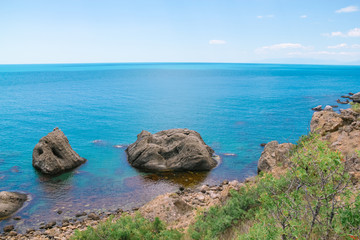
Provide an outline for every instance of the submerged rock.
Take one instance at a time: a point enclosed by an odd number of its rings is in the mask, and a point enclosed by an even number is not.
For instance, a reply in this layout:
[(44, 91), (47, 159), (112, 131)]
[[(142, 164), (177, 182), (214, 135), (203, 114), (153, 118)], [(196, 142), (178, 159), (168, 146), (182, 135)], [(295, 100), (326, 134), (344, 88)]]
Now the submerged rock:
[(27, 200), (27, 196), (28, 195), (15, 192), (0, 191), (0, 219), (9, 217), (11, 215), (21, 208), (26, 200)]
[(195, 131), (186, 129), (171, 129), (152, 134), (146, 131), (142, 131), (137, 137), (137, 141), (129, 146), (126, 150), (129, 163), (134, 167), (145, 170), (150, 171), (209, 171), (217, 165), (217, 162), (212, 156), (215, 151), (205, 144), (199, 133)]
[(61, 130), (56, 127), (54, 130), (44, 137), (40, 139), (39, 143), (34, 147), (33, 154), (33, 166), (40, 171), (45, 174), (53, 175), (62, 173), (66, 171), (74, 168), (86, 162), (86, 159), (79, 156), (71, 147), (67, 138)]
[(295, 145), (291, 143), (286, 143), (280, 144), (276, 141), (272, 141), (267, 144), (266, 145), (264, 149), (258, 162), (258, 172), (265, 171), (270, 171), (275, 167), (280, 164), (284, 165), (287, 163), (287, 159), (290, 151)]

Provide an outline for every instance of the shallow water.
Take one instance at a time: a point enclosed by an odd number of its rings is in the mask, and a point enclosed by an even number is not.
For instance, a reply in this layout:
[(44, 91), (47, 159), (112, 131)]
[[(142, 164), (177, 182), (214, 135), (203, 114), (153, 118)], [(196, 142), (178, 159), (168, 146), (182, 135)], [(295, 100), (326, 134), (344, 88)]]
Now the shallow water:
[[(243, 179), (256, 173), (256, 164), (262, 150), (260, 143), (276, 140), (283, 142), (295, 142), (299, 136), (308, 132), (313, 107), (320, 104), (339, 105), (334, 101), (345, 93), (360, 91), (360, 66), (279, 65), (273, 64), (180, 64), (158, 63), (154, 64), (70, 64), (48, 65), (0, 65), (0, 190), (19, 191), (31, 194), (32, 200), (18, 213), (23, 219), (19, 222), (10, 219), (0, 222), (0, 227), (10, 223), (15, 223), (23, 228), (74, 213), (80, 210), (109, 209), (130, 209), (150, 200), (158, 194), (175, 190), (181, 185), (192, 187), (204, 183), (218, 183), (225, 179)], [(213, 147), (222, 158), (222, 164), (208, 174), (159, 175), (139, 173), (127, 163), (124, 147), (113, 145), (126, 145), (136, 141), (136, 135), (144, 129), (154, 133), (169, 128), (189, 128), (199, 132), (207, 144)], [(78, 154), (88, 159), (87, 163), (70, 172), (54, 178), (43, 176), (32, 168), (32, 150), (39, 139), (56, 127), (61, 128)], [(64, 213), (58, 216), (56, 209), (62, 209)]]

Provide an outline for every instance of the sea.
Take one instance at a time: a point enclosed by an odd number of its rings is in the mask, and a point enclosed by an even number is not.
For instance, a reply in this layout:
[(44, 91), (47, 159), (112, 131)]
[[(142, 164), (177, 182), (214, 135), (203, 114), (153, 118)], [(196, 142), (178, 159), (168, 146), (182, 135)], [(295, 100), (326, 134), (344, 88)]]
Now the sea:
[[(11, 223), (20, 231), (30, 227), (38, 227), (41, 222), (53, 220), (58, 221), (65, 217), (71, 217), (80, 211), (108, 212), (118, 209), (130, 210), (138, 207), (160, 194), (177, 190), (181, 186), (188, 188), (195, 188), (204, 184), (219, 184), (224, 180), (241, 180), (257, 174), (257, 162), (263, 149), (260, 144), (275, 140), (281, 143), (287, 142), (296, 143), (300, 136), (308, 133), (312, 114), (311, 108), (320, 105), (340, 105), (335, 110), (350, 107), (335, 102), (342, 95), (360, 91), (360, 66), (293, 65), (275, 64), (188, 63), (105, 63), (97, 64), (0, 65), (0, 191), (16, 191), (29, 194), (29, 200), (16, 215), (22, 217), (19, 222), (11, 218), (0, 221), (0, 228)], [(207, 173), (194, 172), (157, 174), (140, 172), (129, 165), (125, 151), (126, 146), (136, 141), (137, 136), (143, 129), (152, 133), (173, 128), (187, 128), (199, 132), (204, 140), (222, 158), (219, 166)], [(66, 135), (73, 149), (81, 156), (87, 159), (86, 163), (75, 169), (59, 176), (51, 177), (41, 174), (32, 167), (32, 152), (39, 139), (51, 131), (58, 126)]]

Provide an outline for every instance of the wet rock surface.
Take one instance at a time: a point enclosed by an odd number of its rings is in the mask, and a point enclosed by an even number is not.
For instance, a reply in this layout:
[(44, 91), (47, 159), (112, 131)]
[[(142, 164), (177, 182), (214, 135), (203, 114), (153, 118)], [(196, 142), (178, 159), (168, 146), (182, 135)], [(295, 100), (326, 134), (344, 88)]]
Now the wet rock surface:
[(126, 150), (129, 162), (133, 167), (147, 171), (208, 171), (215, 167), (218, 163), (213, 158), (214, 151), (204, 142), (199, 133), (195, 131), (186, 129), (171, 129), (152, 134), (146, 131), (142, 131), (137, 137), (137, 141), (129, 146)]
[(6, 218), (13, 214), (14, 213), (23, 206), (24, 202), (27, 200), (27, 196), (28, 195), (15, 192), (0, 191), (0, 218)]
[(33, 166), (40, 171), (45, 174), (54, 175), (60, 174), (76, 167), (86, 162), (86, 159), (79, 156), (71, 147), (67, 138), (61, 130), (56, 127), (54, 130), (44, 137), (40, 139), (39, 143), (34, 147), (33, 152)]

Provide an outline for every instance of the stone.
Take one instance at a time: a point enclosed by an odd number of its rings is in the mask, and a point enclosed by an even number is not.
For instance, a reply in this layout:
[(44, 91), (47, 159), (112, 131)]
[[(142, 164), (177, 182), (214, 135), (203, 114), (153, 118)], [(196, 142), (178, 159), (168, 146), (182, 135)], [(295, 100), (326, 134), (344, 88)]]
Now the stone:
[(355, 94), (354, 94), (348, 98), (351, 98), (349, 99), (353, 100), (353, 102), (360, 103), (360, 92), (359, 92)]
[(13, 219), (17, 221), (21, 220), (21, 217), (19, 216), (15, 216)]
[(55, 128), (52, 132), (40, 139), (39, 143), (34, 147), (33, 152), (33, 166), (41, 172), (45, 174), (52, 175), (57, 175), (77, 167), (86, 162), (86, 159), (79, 156), (71, 147), (67, 138), (64, 134), (59, 128)]
[(77, 217), (86, 216), (87, 215), (86, 212), (80, 212), (75, 215)]
[(11, 215), (21, 208), (26, 200), (27, 200), (27, 196), (28, 195), (15, 192), (0, 191), (0, 219), (9, 217)]
[(13, 230), (14, 230), (14, 225), (8, 225), (3, 228), (4, 232), (9, 232)]
[(88, 218), (94, 220), (99, 220), (100, 218), (97, 214), (93, 213), (89, 213), (91, 214), (88, 214)]
[(333, 108), (329, 105), (327, 105), (324, 109), (324, 111), (333, 111)]
[(45, 224), (44, 228), (47, 229), (49, 229), (55, 226), (56, 224), (56, 222), (54, 221), (52, 221), (50, 222), (46, 224)]
[(291, 143), (286, 143), (280, 144), (276, 141), (272, 141), (267, 144), (266, 145), (262, 153), (258, 162), (258, 173), (262, 171), (271, 171), (275, 166), (276, 168), (279, 164), (282, 165), (286, 165), (288, 161), (287, 160), (289, 156), (289, 154), (291, 150), (295, 145)]
[(339, 127), (343, 126), (343, 121), (339, 115), (338, 113), (327, 111), (323, 111), (319, 112), (315, 112), (313, 115), (310, 125), (311, 132), (315, 132), (321, 134), (319, 135), (323, 135), (328, 132), (332, 132), (336, 131), (340, 128)]
[(322, 105), (319, 105), (313, 108), (312, 109), (312, 110), (317, 111), (321, 111), (322, 109)]
[(8, 235), (11, 236), (17, 236), (18, 235), (16, 231), (10, 231)]
[(213, 159), (214, 150), (205, 144), (199, 133), (195, 131), (186, 129), (171, 129), (152, 134), (146, 131), (142, 131), (137, 137), (136, 142), (130, 145), (126, 150), (129, 162), (133, 167), (147, 171), (209, 171), (217, 165), (217, 161)]
[(200, 188), (200, 192), (205, 193), (209, 190), (209, 187), (206, 185), (202, 185)]

